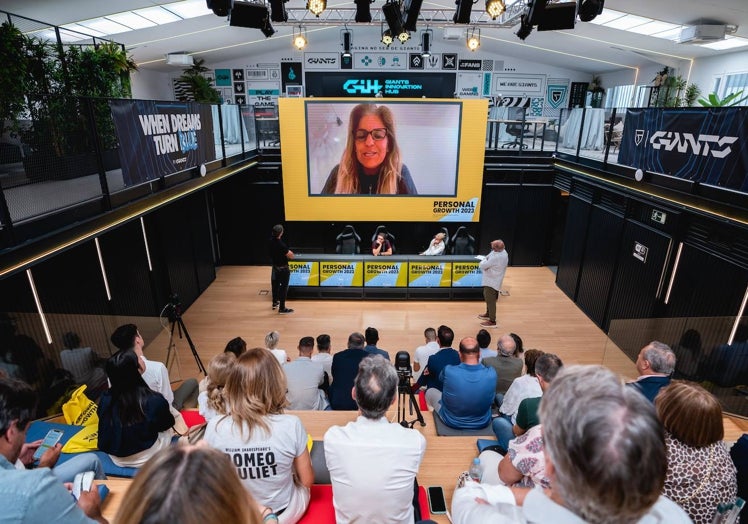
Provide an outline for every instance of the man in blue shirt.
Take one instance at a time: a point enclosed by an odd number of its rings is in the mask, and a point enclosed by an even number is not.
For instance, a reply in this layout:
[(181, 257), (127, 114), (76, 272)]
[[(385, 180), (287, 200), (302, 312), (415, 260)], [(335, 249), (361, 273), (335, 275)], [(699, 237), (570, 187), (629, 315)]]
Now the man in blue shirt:
[(376, 345), (379, 339), (378, 332), (377, 328), (369, 327), (365, 330), (365, 335), (366, 345), (363, 349), (372, 356), (377, 354), (381, 355), (388, 361), (390, 361), (390, 357), (387, 351), (377, 347)]
[(479, 429), (487, 426), (491, 420), (491, 408), (495, 394), (496, 373), (494, 369), (480, 365), (480, 346), (475, 338), (468, 337), (461, 340), (459, 355), (461, 361), (460, 365), (448, 365), (441, 372), (443, 387), (441, 398), (435, 409), (446, 425), (459, 429)]
[(659, 341), (653, 341), (640, 350), (636, 363), (636, 366), (639, 376), (635, 381), (627, 383), (629, 386), (635, 388), (647, 398), (650, 402), (654, 402), (655, 398), (661, 389), (669, 384), (671, 380), (671, 376), (675, 368), (676, 360), (675, 354), (669, 346)]
[(0, 453), (0, 497), (3, 507), (1, 520), (18, 523), (54, 523), (67, 524), (90, 523), (108, 523), (101, 513), (101, 503), (98, 490), (82, 491), (77, 503), (58, 478), (54, 476), (49, 468), (42, 467), (31, 470), (17, 469), (14, 465), (19, 458), (36, 404), (36, 393), (26, 384), (15, 379), (0, 378)]
[(444, 368), (449, 365), (456, 365), (460, 364), (460, 357), (457, 351), (451, 348), (454, 337), (454, 333), (452, 329), (444, 325), (440, 325), (437, 331), (437, 339), (440, 346), (440, 350), (429, 357), (425, 368), (418, 382), (419, 385), (426, 385), (427, 389), (425, 394), (427, 404), (434, 408), (441, 397), (441, 393), (443, 385), (441, 373)]
[(358, 406), (352, 397), (351, 393), (361, 360), (370, 354), (363, 350), (365, 340), (363, 334), (355, 332), (349, 335), (348, 342), (348, 349), (337, 353), (333, 356), (331, 369), (333, 377), (333, 381), (329, 388), (329, 397), (330, 405), (332, 410), (357, 410)]

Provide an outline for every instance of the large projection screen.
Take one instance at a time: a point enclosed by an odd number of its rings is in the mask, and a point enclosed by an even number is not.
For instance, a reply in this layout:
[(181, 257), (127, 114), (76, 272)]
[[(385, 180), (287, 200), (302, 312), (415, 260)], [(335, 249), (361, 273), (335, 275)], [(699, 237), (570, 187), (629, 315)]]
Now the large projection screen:
[[(311, 98), (303, 99), (281, 98), (279, 102), (279, 110), (282, 153), (285, 215), (287, 220), (394, 221), (443, 221), (466, 222), (478, 220), (485, 148), (487, 100), (418, 99), (355, 99)], [(365, 166), (374, 171), (384, 172), (384, 168), (366, 166), (367, 161), (378, 158), (379, 165), (399, 166), (399, 183), (386, 187), (397, 188), (387, 194), (376, 182), (363, 182), (380, 178), (364, 176)], [(387, 136), (375, 139), (373, 134), (358, 142), (349, 131), (352, 111), (362, 111), (371, 116), (376, 109), (377, 124), (370, 125), (362, 118), (356, 129), (387, 129)], [(349, 165), (348, 173), (359, 181), (359, 188), (346, 192), (336, 183), (338, 174), (345, 171), (343, 165)], [(391, 120), (386, 126), (378, 115), (388, 115)], [(393, 149), (399, 150), (399, 163), (394, 160)], [(374, 150), (381, 148), (381, 158)]]

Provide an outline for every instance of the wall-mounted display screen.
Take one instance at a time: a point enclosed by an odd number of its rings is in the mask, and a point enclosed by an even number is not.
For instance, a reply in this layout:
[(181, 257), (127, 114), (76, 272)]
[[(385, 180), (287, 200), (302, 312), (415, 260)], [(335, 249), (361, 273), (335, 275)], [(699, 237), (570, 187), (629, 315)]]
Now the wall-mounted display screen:
[(279, 99), (285, 210), (287, 220), (456, 221), (478, 221), (483, 168), (487, 106), (487, 100), (400, 99), (383, 101), (376, 99)]

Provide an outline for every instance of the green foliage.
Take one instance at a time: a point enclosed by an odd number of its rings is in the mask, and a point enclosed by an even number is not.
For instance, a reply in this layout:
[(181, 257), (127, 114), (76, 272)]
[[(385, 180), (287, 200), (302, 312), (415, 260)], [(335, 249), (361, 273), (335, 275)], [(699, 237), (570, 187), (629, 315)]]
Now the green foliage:
[(748, 95), (739, 99), (743, 93), (743, 90), (731, 94), (721, 99), (714, 92), (709, 94), (706, 98), (700, 98), (697, 102), (704, 107), (716, 107), (737, 106), (748, 100)]
[(179, 81), (183, 82), (188, 86), (191, 100), (202, 103), (221, 103), (221, 98), (219, 92), (213, 86), (213, 81), (204, 75), (210, 69), (204, 66), (204, 59), (195, 59), (194, 64), (190, 67), (183, 70), (183, 74), (179, 77)]
[(692, 107), (701, 93), (701, 89), (694, 83), (690, 83), (686, 88), (684, 97), (685, 107)]
[(21, 31), (7, 21), (0, 25), (0, 134), (6, 131), (6, 121), (9, 129), (18, 130), (18, 115), (25, 109), (25, 86), (22, 80), (27, 74), (28, 63), (26, 59), (25, 40)]

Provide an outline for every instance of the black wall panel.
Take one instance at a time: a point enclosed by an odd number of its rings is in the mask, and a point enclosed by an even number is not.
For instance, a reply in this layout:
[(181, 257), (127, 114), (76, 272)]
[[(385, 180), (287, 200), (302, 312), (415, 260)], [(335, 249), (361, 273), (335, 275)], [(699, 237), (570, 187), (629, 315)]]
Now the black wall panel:
[[(128, 223), (103, 235), (100, 239), (100, 244), (106, 270), (112, 298), (110, 305), (112, 314), (119, 315), (148, 316), (157, 314), (160, 310), (155, 302), (153, 286), (153, 276), (149, 270), (146, 251), (140, 221), (136, 220)], [(151, 244), (153, 239), (148, 239)]]
[(579, 277), (582, 267), (583, 256), (585, 248), (591, 204), (584, 200), (577, 198), (572, 195), (569, 199), (567, 219), (562, 249), (557, 272), (556, 283), (563, 292), (573, 300), (576, 300)]
[(552, 231), (551, 220), (559, 198), (559, 191), (551, 186), (544, 186), (524, 185), (521, 189), (514, 237), (512, 259), (513, 265), (537, 266), (545, 263), (545, 255), (548, 250), (548, 245)]
[(519, 185), (507, 184), (486, 184), (483, 190), (483, 198), (481, 206), (481, 215), (478, 252), (485, 254), (490, 249), (489, 242), (495, 239), (502, 239), (505, 243), (509, 256), (510, 265), (514, 264), (515, 231), (519, 206), (520, 193), (522, 189)]
[[(621, 241), (618, 267), (605, 326), (606, 331), (612, 320), (623, 319), (640, 319), (653, 318), (664, 295), (667, 282), (663, 282), (661, 296), (657, 295), (664, 268), (668, 260), (668, 251), (671, 239), (667, 234), (645, 226), (637, 222), (628, 220), (625, 225)], [(637, 242), (647, 248), (647, 253), (644, 261), (634, 255), (634, 247)]]
[(194, 202), (190, 214), (190, 230), (192, 234), (192, 251), (198, 287), (201, 292), (205, 290), (215, 278), (215, 264), (214, 255), (212, 247), (212, 240), (209, 203), (206, 199), (207, 195), (203, 193), (194, 197)]
[(0, 315), (4, 312), (35, 312), (36, 308), (26, 273), (23, 271), (6, 278), (0, 279)]
[(603, 327), (609, 293), (616, 270), (616, 265), (623, 226), (623, 217), (598, 206), (593, 206), (590, 216), (588, 235), (584, 254), (582, 271), (580, 277), (576, 303), (597, 325)]

